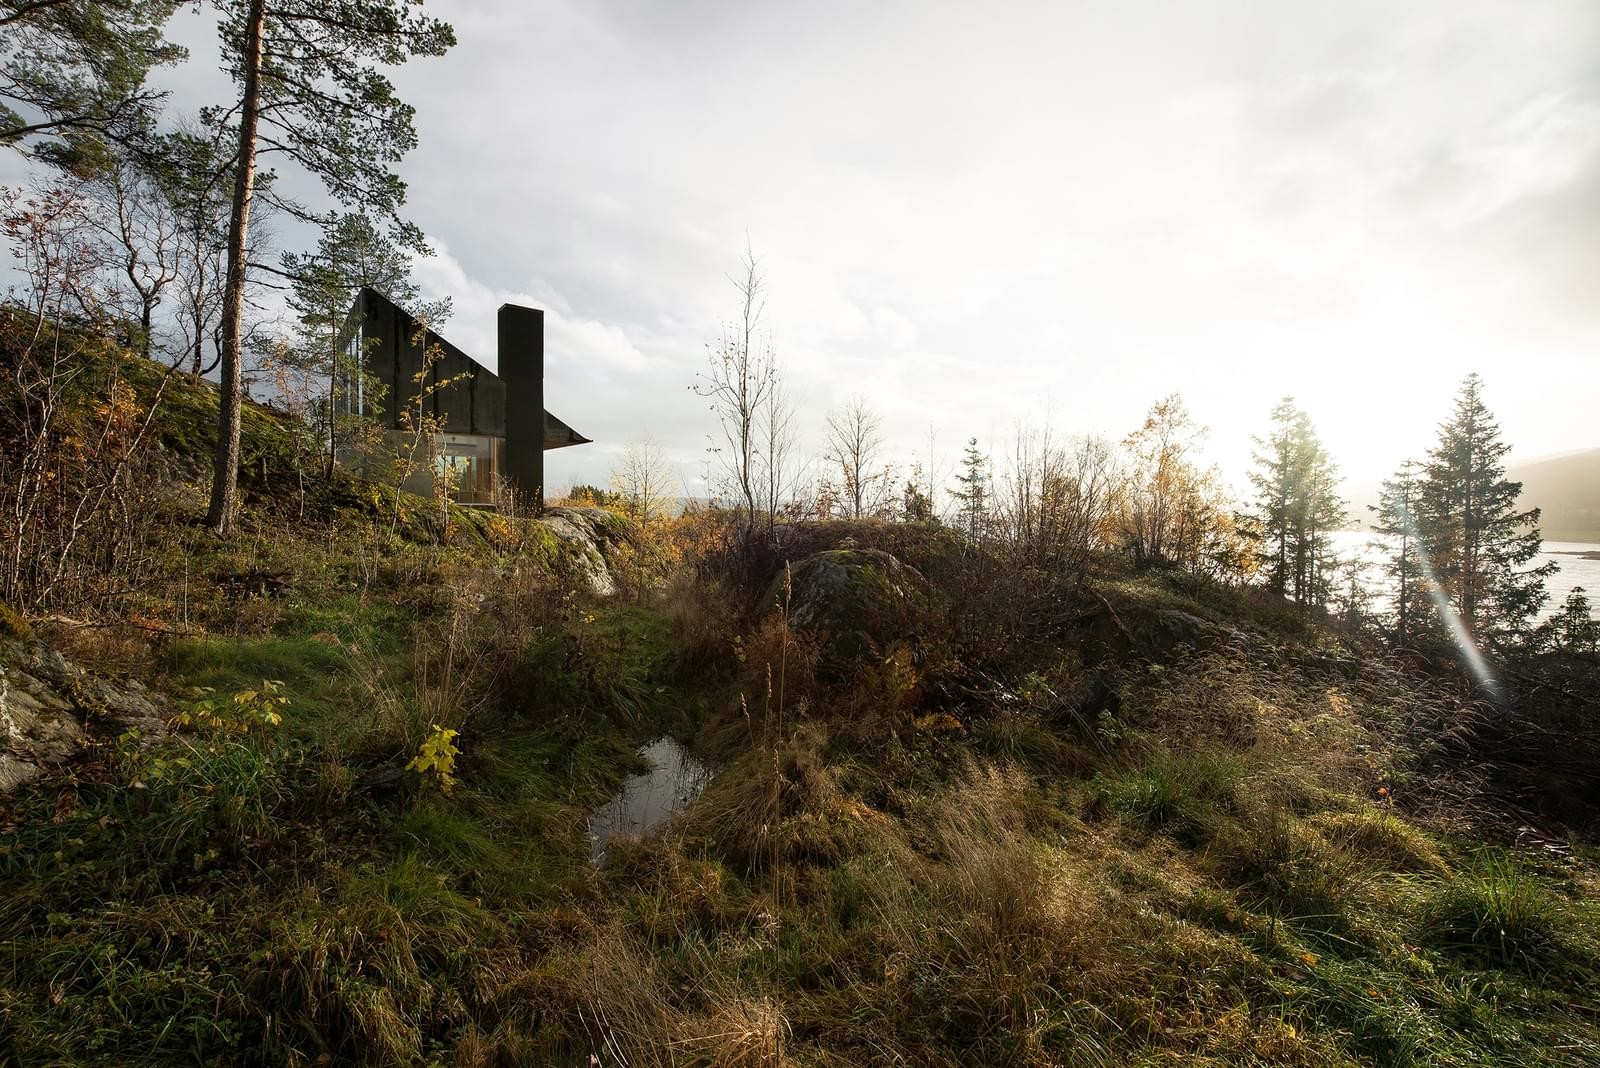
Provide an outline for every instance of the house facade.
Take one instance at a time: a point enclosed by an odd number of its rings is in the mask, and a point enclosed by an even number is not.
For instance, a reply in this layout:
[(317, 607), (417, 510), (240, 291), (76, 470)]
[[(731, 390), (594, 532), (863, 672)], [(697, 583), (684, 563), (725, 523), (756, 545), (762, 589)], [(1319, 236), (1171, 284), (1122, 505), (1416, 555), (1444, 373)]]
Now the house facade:
[[(543, 408), (543, 310), (507, 304), (500, 307), (497, 319), (498, 373), (490, 370), (375, 290), (365, 287), (359, 294), (347, 320), (345, 350), (352, 366), (362, 366), (368, 372), (342, 390), (347, 411), (375, 418), (396, 441), (407, 431), (406, 413), (423, 414), (440, 428), (427, 444), (429, 455), (402, 485), (407, 490), (426, 495), (443, 485), (458, 504), (494, 506), (509, 487), (521, 500), (544, 507), (544, 452), (590, 442)], [(429, 367), (424, 354), (432, 348), (440, 355)]]

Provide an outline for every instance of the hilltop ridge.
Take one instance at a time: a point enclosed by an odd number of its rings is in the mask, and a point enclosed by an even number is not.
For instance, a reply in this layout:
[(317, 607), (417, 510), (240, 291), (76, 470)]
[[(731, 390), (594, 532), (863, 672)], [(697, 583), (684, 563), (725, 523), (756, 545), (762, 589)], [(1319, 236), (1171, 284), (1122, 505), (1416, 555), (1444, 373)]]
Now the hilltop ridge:
[[(199, 523), (209, 390), (177, 383), (151, 498), (173, 518), (116, 618), (14, 620), (1, 668), (74, 720), (71, 743), (0, 801), (0, 945), (5, 951), (0, 1060), (94, 1064), (951, 1064), (1589, 1064), (1600, 1058), (1600, 1027), (1572, 993), (1592, 985), (1600, 959), (1597, 744), (1581, 671), (1560, 685), (1509, 678), (1511, 710), (1491, 706), (1449, 662), (1395, 656), (1320, 611), (1298, 610), (1264, 591), (1095, 552), (1073, 570), (1038, 565), (938, 523), (793, 522), (749, 550), (735, 516), (703, 508), (644, 526), (601, 509), (555, 516), (556, 524), (605, 528), (606, 586), (550, 525), (408, 497), (340, 475), (321, 485), (298, 469), (292, 426), (265, 408), (247, 414), (244, 538), (219, 539)], [(663, 735), (678, 739), (714, 770), (705, 789), (647, 837), (611, 839), (597, 865), (587, 823)], [(146, 693), (166, 724), (127, 724), (105, 714), (102, 693)], [(27, 665), (48, 654), (75, 664), (50, 682)]]

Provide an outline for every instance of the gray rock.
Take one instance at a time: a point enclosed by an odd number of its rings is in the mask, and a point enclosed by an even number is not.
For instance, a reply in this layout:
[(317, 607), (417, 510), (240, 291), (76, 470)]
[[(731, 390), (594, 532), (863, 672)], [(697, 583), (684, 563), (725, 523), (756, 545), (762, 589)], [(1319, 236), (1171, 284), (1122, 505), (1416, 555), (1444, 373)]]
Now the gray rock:
[(139, 684), (111, 680), (86, 670), (40, 642), (30, 639), (0, 639), (0, 796), (39, 779), (49, 769), (67, 763), (91, 741), (94, 733), (114, 736), (135, 727), (146, 741), (165, 736), (167, 716), (158, 698)]
[[(929, 584), (921, 574), (890, 554), (877, 549), (843, 548), (815, 553), (790, 569), (789, 623), (796, 629), (817, 631), (823, 638), (825, 652), (837, 657), (853, 657), (898, 638), (909, 637), (918, 610), (927, 605)], [(769, 594), (772, 603), (781, 603), (785, 576), (778, 576)]]
[(551, 530), (567, 552), (567, 559), (596, 595), (609, 596), (616, 592), (617, 586), (610, 563), (618, 548), (632, 539), (628, 521), (602, 508), (558, 507), (546, 510), (537, 520)]

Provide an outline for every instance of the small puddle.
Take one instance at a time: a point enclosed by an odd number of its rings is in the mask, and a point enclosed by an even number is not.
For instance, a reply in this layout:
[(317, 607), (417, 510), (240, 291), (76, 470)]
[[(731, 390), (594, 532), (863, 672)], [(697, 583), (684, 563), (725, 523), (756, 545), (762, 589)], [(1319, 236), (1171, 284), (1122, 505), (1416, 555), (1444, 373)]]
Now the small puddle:
[(711, 771), (672, 737), (663, 736), (640, 748), (638, 752), (650, 765), (650, 771), (628, 777), (617, 797), (590, 813), (588, 821), (592, 860), (598, 861), (603, 858), (610, 840), (617, 836), (644, 835), (676, 813), (704, 789), (712, 777)]

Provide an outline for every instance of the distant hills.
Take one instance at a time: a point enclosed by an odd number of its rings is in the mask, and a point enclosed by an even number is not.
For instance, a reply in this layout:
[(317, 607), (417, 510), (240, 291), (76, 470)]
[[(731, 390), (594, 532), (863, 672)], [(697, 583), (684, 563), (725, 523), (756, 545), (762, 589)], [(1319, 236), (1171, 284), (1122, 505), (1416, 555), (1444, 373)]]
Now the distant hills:
[[(1543, 538), (1550, 541), (1600, 542), (1600, 447), (1514, 463), (1508, 467), (1508, 477), (1524, 483), (1519, 505), (1523, 508), (1539, 507), (1542, 511), (1540, 525)], [(1367, 507), (1377, 502), (1377, 488), (1371, 485), (1346, 485), (1346, 493), (1351, 502), (1350, 515), (1353, 523), (1363, 529), (1369, 529), (1373, 513)]]
[(1523, 483), (1521, 507), (1541, 507), (1541, 530), (1545, 540), (1600, 542), (1600, 447), (1531, 461), (1508, 467), (1508, 476)]

